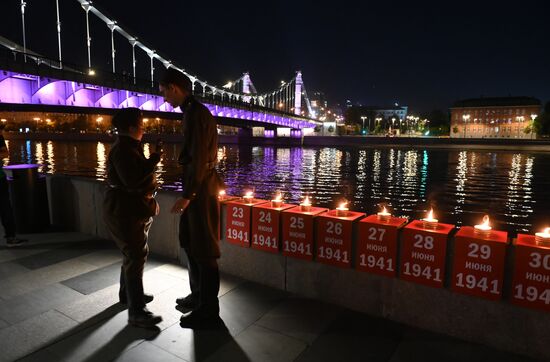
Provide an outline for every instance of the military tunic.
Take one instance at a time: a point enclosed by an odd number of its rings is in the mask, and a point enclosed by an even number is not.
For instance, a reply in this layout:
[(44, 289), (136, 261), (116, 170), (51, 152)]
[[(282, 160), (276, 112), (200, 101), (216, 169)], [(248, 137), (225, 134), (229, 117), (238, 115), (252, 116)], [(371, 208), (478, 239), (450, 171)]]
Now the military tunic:
[(182, 150), (178, 160), (183, 167), (182, 185), (183, 189), (182, 197), (190, 200), (190, 204), (182, 214), (180, 222), (180, 242), (182, 247), (190, 252), (197, 260), (215, 258), (220, 258), (219, 239), (219, 209), (218, 194), (223, 184), (215, 169), (217, 158), (217, 125), (209, 110), (203, 105), (196, 101), (193, 97), (189, 97), (181, 107), (184, 113), (183, 125), (184, 135)]

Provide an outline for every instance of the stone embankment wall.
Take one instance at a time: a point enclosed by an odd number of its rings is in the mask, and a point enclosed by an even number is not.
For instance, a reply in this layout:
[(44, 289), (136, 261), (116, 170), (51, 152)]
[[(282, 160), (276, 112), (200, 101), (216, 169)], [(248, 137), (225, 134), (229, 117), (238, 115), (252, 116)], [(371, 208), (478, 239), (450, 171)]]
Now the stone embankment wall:
[[(222, 255), (219, 268), (224, 272), (303, 296), (326, 301), (376, 316), (506, 350), (548, 360), (550, 359), (550, 313), (521, 307), (511, 304), (508, 300), (492, 301), (455, 293), (448, 288), (431, 288), (399, 279), (375, 275), (353, 269), (345, 269), (318, 263), (314, 261), (305, 261), (230, 244), (221, 240)], [(101, 182), (90, 179), (55, 175), (48, 177), (48, 190), (52, 224), (68, 229), (94, 235), (103, 238), (110, 238), (102, 218), (102, 204), (105, 185)], [(156, 196), (162, 211), (152, 225), (149, 242), (151, 253), (180, 261), (185, 264), (177, 241), (178, 229), (178, 216), (168, 213), (178, 194), (174, 192), (162, 191)]]

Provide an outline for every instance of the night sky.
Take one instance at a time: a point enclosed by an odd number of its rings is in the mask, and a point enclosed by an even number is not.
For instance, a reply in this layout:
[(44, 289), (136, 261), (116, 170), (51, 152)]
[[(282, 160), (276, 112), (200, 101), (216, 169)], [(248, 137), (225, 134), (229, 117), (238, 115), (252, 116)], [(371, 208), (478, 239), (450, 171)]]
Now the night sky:
[[(119, 24), (180, 66), (203, 79), (220, 86), (249, 70), (258, 92), (273, 90), (283, 80), (290, 79), (296, 70), (302, 70), (308, 92), (323, 91), (332, 105), (350, 100), (365, 105), (385, 105), (398, 102), (420, 112), (437, 108), (446, 109), (457, 99), (484, 96), (535, 96), (544, 102), (550, 100), (550, 28), (544, 2), (512, 2), (512, 6), (499, 2), (441, 2), (424, 5), (420, 2), (399, 3), (392, 1), (338, 1), (326, 6), (316, 1), (226, 1), (222, 2), (159, 0), (153, 1), (97, 0), (93, 3), (116, 19)], [(57, 58), (57, 42), (54, 0), (27, 0), (27, 43), (29, 48), (52, 58)], [(63, 54), (66, 62), (86, 64), (85, 27), (84, 12), (76, 0), (60, 0), (63, 37)], [(110, 69), (110, 30), (92, 15), (92, 62), (94, 67)], [(2, 0), (3, 20), (0, 24), (0, 34), (22, 44), (19, 0)], [(115, 39), (117, 46), (117, 70), (131, 72), (131, 46), (119, 34)], [(147, 79), (149, 58), (140, 51), (138, 58), (138, 74)], [(156, 67), (159, 71), (163, 67), (159, 62)], [(148, 6), (135, 6), (146, 2)]]

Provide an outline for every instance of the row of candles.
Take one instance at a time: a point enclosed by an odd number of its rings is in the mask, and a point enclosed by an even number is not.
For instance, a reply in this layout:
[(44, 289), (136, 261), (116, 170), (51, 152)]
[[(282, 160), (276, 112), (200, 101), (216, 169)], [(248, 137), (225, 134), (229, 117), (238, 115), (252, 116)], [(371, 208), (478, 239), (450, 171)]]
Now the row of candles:
[[(488, 215), (485, 215), (481, 224), (475, 225), (474, 228), (475, 232), (485, 236), (490, 235), (492, 228), (490, 225), (490, 220)], [(434, 217), (433, 209), (430, 209), (426, 217), (421, 220), (424, 228), (429, 229), (436, 230), (438, 225), (439, 220)], [(542, 232), (537, 232), (535, 235), (537, 243), (544, 245), (550, 245), (550, 227), (546, 227)], [(306, 195), (303, 201), (299, 204), (301, 212), (310, 212), (312, 208), (312, 204), (310, 198)], [(336, 209), (336, 215), (342, 217), (348, 216), (349, 209), (347, 206), (348, 202), (342, 202)], [(391, 213), (387, 211), (386, 207), (383, 207), (382, 211), (378, 212), (377, 215), (378, 220), (382, 222), (388, 222), (392, 217)], [(271, 201), (271, 206), (274, 208), (279, 208), (283, 206), (284, 201), (280, 192)], [(254, 200), (254, 195), (252, 191), (248, 191), (242, 198), (246, 204), (252, 205)], [(222, 200), (227, 196), (223, 189), (219, 194), (219, 199)]]

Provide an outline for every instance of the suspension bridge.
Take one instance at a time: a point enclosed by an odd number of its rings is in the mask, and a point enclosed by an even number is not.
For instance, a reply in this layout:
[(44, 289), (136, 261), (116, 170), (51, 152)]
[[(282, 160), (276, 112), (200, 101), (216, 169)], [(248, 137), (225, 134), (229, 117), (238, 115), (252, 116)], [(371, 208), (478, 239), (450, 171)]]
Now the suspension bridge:
[[(57, 0), (51, 5), (56, 7), (57, 53), (53, 58), (33, 51), (27, 45), (26, 35), (29, 30), (25, 24), (26, 1), (21, 0), (20, 9), (22, 32), (22, 44), (0, 36), (0, 110), (46, 110), (56, 112), (75, 112), (75, 110), (108, 111), (129, 107), (137, 107), (148, 112), (160, 112), (168, 118), (175, 118), (180, 110), (172, 108), (159, 94), (154, 65), (161, 64), (165, 69), (173, 68), (188, 76), (192, 83), (194, 95), (206, 105), (219, 123), (244, 128), (249, 128), (257, 126), (272, 130), (276, 128), (290, 128), (295, 136), (322, 124), (312, 109), (303, 80), (301, 71), (297, 71), (292, 79), (282, 82), (277, 89), (266, 92), (258, 92), (247, 71), (241, 77), (222, 86), (211, 84), (181, 67), (129, 32), (115, 19), (108, 16), (90, 1), (77, 0), (85, 16), (87, 64), (71, 64), (63, 60), (62, 13)], [(93, 66), (92, 30), (103, 31), (91, 28), (90, 16), (95, 16), (110, 34), (110, 61), (112, 69), (105, 71)], [(149, 57), (150, 79), (138, 78), (136, 71), (136, 54), (140, 50)], [(131, 46), (132, 59), (117, 59), (117, 46)], [(117, 72), (117, 62), (129, 62), (132, 66), (132, 74)], [(115, 41), (115, 34), (125, 40), (125, 44)]]

